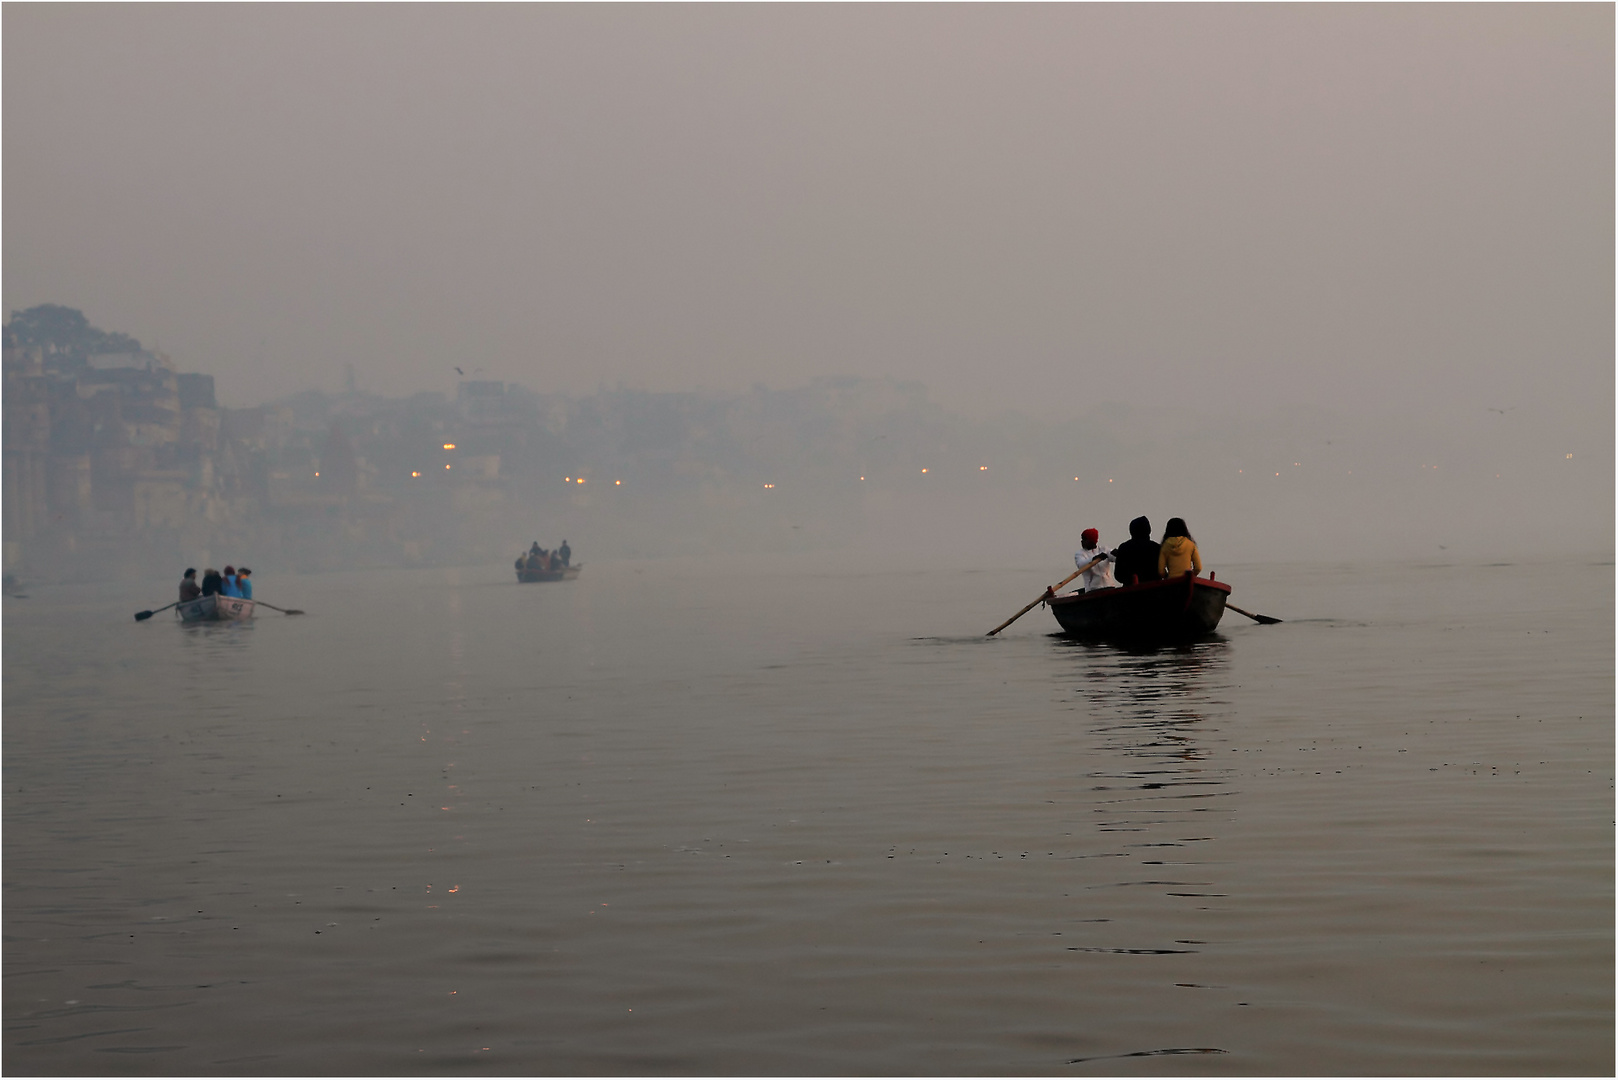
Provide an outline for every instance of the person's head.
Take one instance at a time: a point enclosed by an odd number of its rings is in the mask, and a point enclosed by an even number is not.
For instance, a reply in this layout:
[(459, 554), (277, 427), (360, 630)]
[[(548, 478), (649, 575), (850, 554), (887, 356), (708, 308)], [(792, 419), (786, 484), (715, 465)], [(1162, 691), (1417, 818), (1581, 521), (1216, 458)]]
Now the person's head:
[(1081, 541), (1082, 545), (1085, 550), (1090, 550), (1095, 548), (1099, 540), (1099, 534), (1097, 529), (1091, 528), (1083, 530), (1081, 534)]
[(1184, 537), (1188, 539), (1193, 539), (1188, 531), (1185, 521), (1178, 517), (1170, 518), (1165, 528), (1164, 533), (1165, 540), (1174, 537)]
[(227, 565), (224, 569), (223, 574), (226, 576), (233, 576), (236, 572), (233, 566)]
[(183, 579), (191, 579), (195, 577), (196, 573), (196, 568), (187, 568), (183, 575)]
[(244, 567), (237, 570), (237, 576), (240, 578), (245, 578), (250, 576), (251, 572), (249, 568)]
[(1133, 539), (1149, 539), (1151, 531), (1149, 519), (1143, 515), (1132, 520), (1129, 526), (1130, 534)]

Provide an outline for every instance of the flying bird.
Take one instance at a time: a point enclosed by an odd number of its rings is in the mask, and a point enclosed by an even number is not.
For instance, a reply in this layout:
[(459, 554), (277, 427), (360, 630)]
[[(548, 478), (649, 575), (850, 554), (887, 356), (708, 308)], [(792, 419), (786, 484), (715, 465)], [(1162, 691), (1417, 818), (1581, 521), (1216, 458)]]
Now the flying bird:
[(1516, 408), (1516, 406), (1512, 406), (1504, 409), (1491, 407), (1488, 407), (1488, 411), (1501, 414), (1502, 415), (1511, 410)]
[(455, 366), (453, 370), (456, 370), (458, 374), (464, 376), (464, 372), (459, 366)]

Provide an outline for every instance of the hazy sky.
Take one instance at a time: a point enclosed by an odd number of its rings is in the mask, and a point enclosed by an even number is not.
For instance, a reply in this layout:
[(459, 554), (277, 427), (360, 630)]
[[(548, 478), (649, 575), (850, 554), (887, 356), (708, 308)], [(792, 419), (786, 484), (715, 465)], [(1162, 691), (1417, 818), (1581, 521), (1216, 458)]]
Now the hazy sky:
[(1611, 5), (435, 6), (4, 5), (4, 307), (60, 302), (172, 354), (183, 369), (215, 372), (225, 404), (244, 405), (312, 386), (337, 389), (350, 362), (363, 386), (388, 393), (454, 389), (452, 365), (545, 390), (736, 388), (852, 372), (923, 380), (945, 406), (982, 416), (1007, 407), (1045, 415), (1106, 397), (1246, 413), (1296, 401), (1343, 408), (1519, 406), (1542, 422), (1612, 429), (1614, 353), (1614, 10)]

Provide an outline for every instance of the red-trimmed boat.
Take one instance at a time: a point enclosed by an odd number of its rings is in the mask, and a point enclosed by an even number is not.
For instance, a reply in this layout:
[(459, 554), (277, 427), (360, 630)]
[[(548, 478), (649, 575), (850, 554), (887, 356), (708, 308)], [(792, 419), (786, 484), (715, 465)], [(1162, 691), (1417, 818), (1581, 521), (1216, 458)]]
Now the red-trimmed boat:
[(1047, 602), (1064, 631), (1075, 636), (1159, 640), (1188, 639), (1209, 633), (1217, 627), (1224, 612), (1231, 586), (1214, 580), (1212, 572), (1207, 579), (1195, 577), (1189, 571), (1182, 576), (1116, 588), (1052, 596)]

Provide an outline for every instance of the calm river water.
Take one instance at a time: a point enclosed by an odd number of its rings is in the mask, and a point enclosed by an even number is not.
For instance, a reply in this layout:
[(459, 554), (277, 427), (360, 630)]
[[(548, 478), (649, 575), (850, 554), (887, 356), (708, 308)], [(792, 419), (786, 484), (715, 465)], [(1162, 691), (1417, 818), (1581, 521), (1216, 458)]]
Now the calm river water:
[(1612, 1074), (1614, 1067), (1614, 584), (1611, 557), (1555, 565), (1230, 568), (1234, 603), (1287, 620), (1265, 627), (1229, 613), (1218, 637), (1188, 649), (1138, 653), (1066, 641), (1038, 608), (996, 640), (982, 636), (1063, 569), (902, 572), (808, 560), (736, 564), (598, 563), (574, 583), (516, 586), (505, 568), (260, 579), (259, 597), (309, 614), (199, 629), (130, 615), (172, 599), (172, 587), (42, 587), (4, 603), (4, 1063), (7, 1074)]

